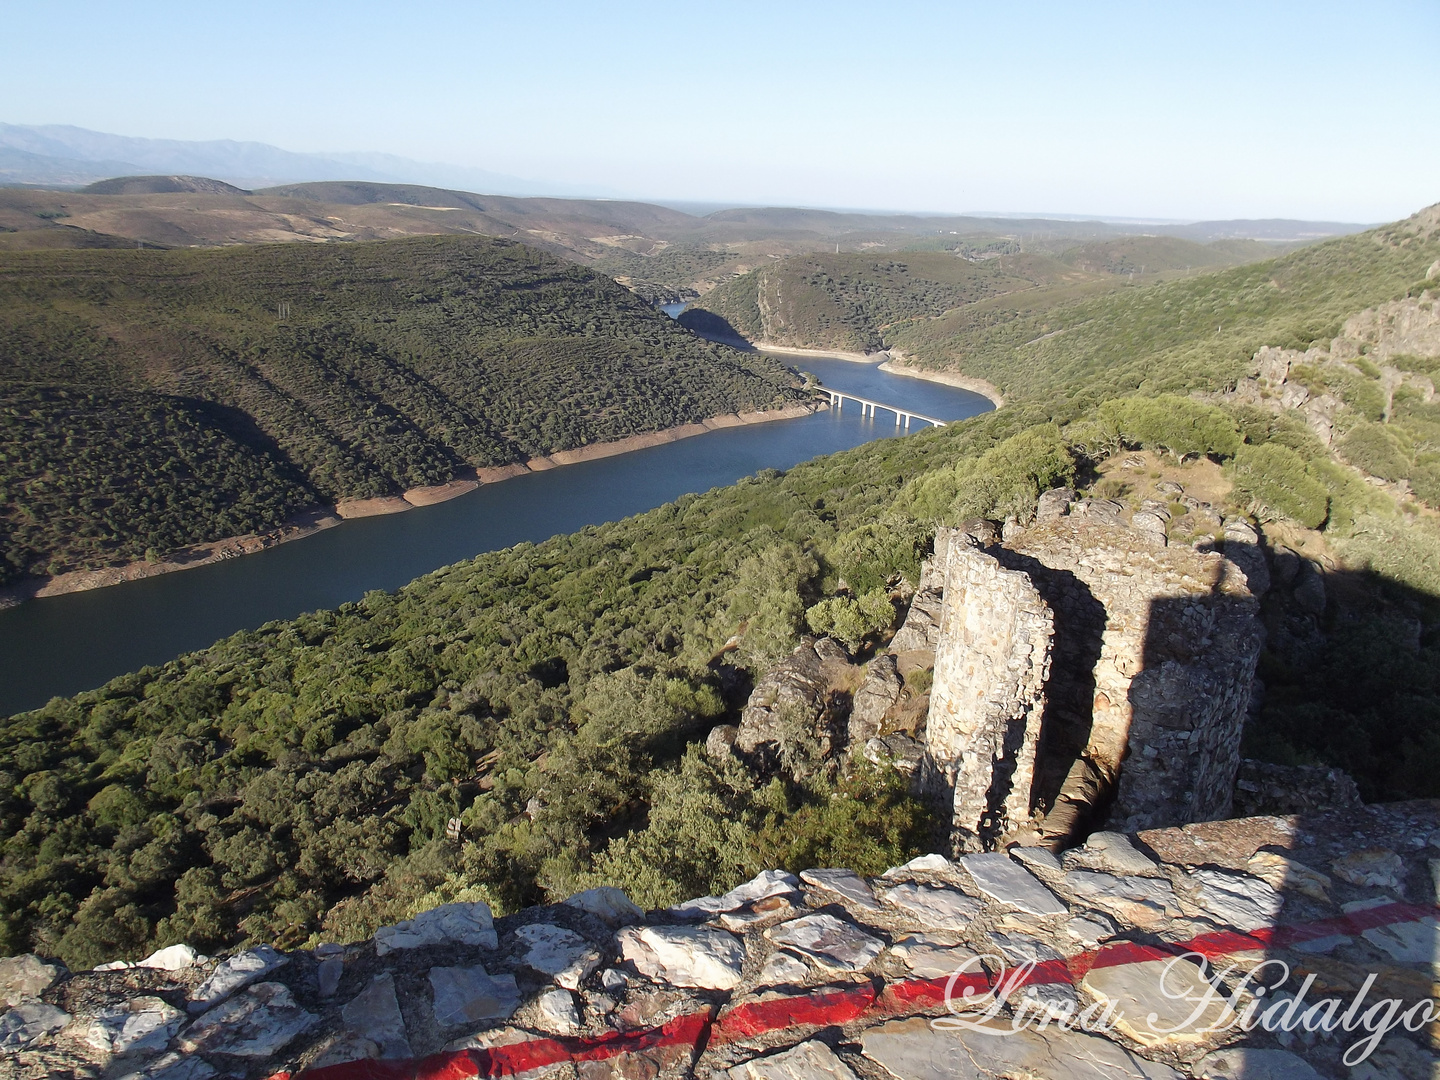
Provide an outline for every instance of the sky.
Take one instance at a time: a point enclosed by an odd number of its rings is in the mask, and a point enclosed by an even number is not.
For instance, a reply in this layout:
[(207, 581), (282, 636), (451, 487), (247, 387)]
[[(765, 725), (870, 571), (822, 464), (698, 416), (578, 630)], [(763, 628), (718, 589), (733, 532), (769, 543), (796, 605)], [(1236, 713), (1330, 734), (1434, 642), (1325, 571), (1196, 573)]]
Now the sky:
[(1440, 69), (1440, 0), (1282, 3), (876, 2), (572, 3), (371, 3), (86, 3), (5, 1), (6, 62), (0, 66), (0, 122), (58, 123), (152, 138), (253, 140), (305, 152), (377, 151), (525, 177), (573, 191), (675, 200), (950, 212), (1003, 211), (1188, 219), (1283, 217), (1361, 222), (1393, 220), (1440, 199), (1440, 140), (1434, 132)]

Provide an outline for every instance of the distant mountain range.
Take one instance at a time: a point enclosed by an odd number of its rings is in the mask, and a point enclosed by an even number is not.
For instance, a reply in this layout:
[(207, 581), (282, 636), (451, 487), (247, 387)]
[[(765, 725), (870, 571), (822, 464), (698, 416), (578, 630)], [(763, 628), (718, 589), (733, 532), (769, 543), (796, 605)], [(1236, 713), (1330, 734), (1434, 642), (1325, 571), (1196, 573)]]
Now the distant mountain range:
[(381, 153), (316, 154), (291, 152), (263, 143), (228, 140), (196, 141), (140, 138), (103, 133), (66, 125), (29, 126), (0, 123), (0, 185), (77, 187), (113, 177), (140, 174), (183, 174), (217, 178), (240, 188), (251, 189), (312, 181), (349, 180), (430, 185), (513, 195), (577, 195), (606, 196), (614, 193), (598, 189), (578, 192), (514, 176), (448, 164), (426, 163)]

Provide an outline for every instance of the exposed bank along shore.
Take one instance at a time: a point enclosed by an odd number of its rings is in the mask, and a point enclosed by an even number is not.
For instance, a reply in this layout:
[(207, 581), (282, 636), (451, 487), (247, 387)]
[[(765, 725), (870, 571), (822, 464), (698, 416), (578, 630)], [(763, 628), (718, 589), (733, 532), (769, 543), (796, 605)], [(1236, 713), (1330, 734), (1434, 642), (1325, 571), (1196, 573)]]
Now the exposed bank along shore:
[(141, 561), (93, 570), (78, 570), (46, 578), (31, 579), (0, 589), (0, 611), (28, 600), (85, 591), (206, 565), (251, 554), (334, 527), (345, 520), (397, 513), (444, 502), (476, 490), (480, 486), (580, 462), (606, 458), (699, 435), (716, 430), (801, 417), (826, 406), (806, 403), (781, 409), (721, 415), (698, 422), (546, 455), (503, 466), (471, 469), (446, 484), (412, 488), (400, 495), (366, 499), (343, 499), (332, 507), (313, 507), (289, 519), (274, 530), (222, 539), (181, 549), (157, 561)]
[(871, 354), (831, 349), (817, 349), (786, 346), (760, 341), (752, 346), (758, 351), (781, 355), (835, 359), (867, 364), (878, 364), (878, 369), (888, 374), (924, 380), (958, 388), (986, 397), (998, 409), (1004, 405), (1003, 396), (998, 388), (983, 379), (949, 372), (939, 372), (907, 365), (905, 355), (897, 348)]

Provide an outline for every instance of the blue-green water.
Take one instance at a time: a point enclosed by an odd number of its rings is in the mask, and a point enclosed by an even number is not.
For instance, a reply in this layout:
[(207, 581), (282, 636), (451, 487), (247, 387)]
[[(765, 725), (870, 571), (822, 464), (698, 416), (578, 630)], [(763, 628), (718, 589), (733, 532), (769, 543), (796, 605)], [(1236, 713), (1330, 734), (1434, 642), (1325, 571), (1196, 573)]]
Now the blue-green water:
[[(35, 600), (0, 613), (0, 716), (38, 706), (54, 695), (69, 695), (145, 665), (161, 663), (243, 629), (357, 599), (371, 589), (391, 590), (431, 570), (485, 552), (640, 513), (686, 494), (725, 485), (765, 468), (786, 469), (811, 458), (897, 434), (892, 413), (864, 419), (854, 404), (840, 411), (715, 432), (626, 454), (518, 477), (441, 504), (394, 515), (352, 521), (254, 555), (92, 591)], [(836, 360), (784, 358), (832, 387), (946, 420), (973, 416), (992, 407), (985, 398), (959, 389), (879, 372), (874, 366)]]

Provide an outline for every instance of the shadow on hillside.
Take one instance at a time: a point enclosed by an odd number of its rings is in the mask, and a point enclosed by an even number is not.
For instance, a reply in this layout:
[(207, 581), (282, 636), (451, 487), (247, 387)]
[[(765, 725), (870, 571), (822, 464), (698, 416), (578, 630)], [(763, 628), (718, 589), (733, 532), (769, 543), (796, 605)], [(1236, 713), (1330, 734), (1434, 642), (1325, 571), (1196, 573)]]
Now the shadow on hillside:
[(731, 346), (742, 351), (758, 351), (753, 344), (749, 341), (724, 318), (716, 314), (702, 309), (688, 308), (679, 315), (676, 320), (679, 324), (702, 338)]

